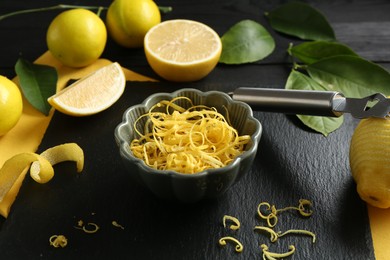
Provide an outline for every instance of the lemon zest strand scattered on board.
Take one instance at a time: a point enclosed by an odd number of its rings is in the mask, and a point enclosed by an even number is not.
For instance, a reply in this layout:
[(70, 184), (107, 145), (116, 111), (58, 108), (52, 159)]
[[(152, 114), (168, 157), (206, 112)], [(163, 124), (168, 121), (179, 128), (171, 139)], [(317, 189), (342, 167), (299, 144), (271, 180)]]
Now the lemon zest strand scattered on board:
[[(82, 230), (86, 233), (93, 234), (91, 233), (95, 233), (99, 230), (99, 226), (96, 224), (92, 222), (88, 222), (85, 226), (84, 223), (82, 220), (79, 220), (77, 226), (74, 226), (74, 228)], [(87, 226), (91, 226), (94, 228), (92, 229), (88, 229)]]
[[(245, 145), (251, 140), (249, 135), (239, 136), (238, 132), (229, 124), (223, 115), (218, 112), (213, 107), (199, 106), (194, 106), (189, 98), (183, 97), (178, 97), (169, 101), (165, 100), (161, 101), (152, 107), (147, 113), (142, 115), (135, 121), (134, 126), (135, 131), (140, 137), (131, 141), (130, 148), (135, 157), (142, 159), (150, 167), (160, 170), (171, 170), (187, 174), (191, 174), (213, 168), (220, 168), (225, 166), (232, 162), (237, 156), (244, 152)], [(187, 110), (173, 102), (180, 101), (188, 101), (191, 106)], [(145, 122), (141, 132), (137, 126), (142, 125), (141, 121)], [(165, 112), (159, 112), (164, 110), (165, 105)]]
[(56, 248), (60, 247), (65, 248), (63, 247), (67, 246), (67, 240), (65, 236), (63, 235), (54, 235), (50, 237), (49, 240), (50, 245)]
[(307, 230), (291, 229), (284, 232), (279, 231), (277, 232), (276, 232), (272, 229), (268, 227), (262, 226), (255, 226), (254, 230), (266, 231), (267, 232), (270, 234), (270, 241), (272, 242), (276, 242), (278, 238), (288, 234), (297, 234), (308, 235), (312, 237), (312, 242), (315, 243), (316, 239), (316, 235), (312, 232)]
[(226, 215), (224, 215), (223, 218), (223, 226), (226, 227), (226, 221), (228, 220), (234, 222), (228, 227), (232, 230), (238, 230), (240, 227), (240, 221), (236, 218), (232, 216)]
[[(267, 220), (267, 223), (269, 227), (274, 227), (277, 223), (278, 219), (277, 214), (284, 211), (289, 210), (297, 210), (302, 216), (307, 217), (311, 216), (313, 212), (310, 208), (309, 211), (307, 208), (312, 206), (312, 203), (308, 200), (304, 199), (300, 199), (298, 207), (292, 207), (294, 206), (287, 207), (280, 209), (276, 209), (275, 205), (271, 205), (267, 202), (262, 202), (258, 205), (257, 212), (260, 218)], [(262, 209), (260, 208), (265, 206), (267, 208), (264, 210), (270, 213), (268, 215), (264, 215), (261, 210)]]
[[(267, 223), (269, 227), (274, 227), (277, 223), (277, 211), (275, 206), (273, 204), (272, 208), (271, 205), (267, 202), (262, 202), (258, 205), (257, 210), (257, 212), (260, 218), (268, 220), (267, 221)], [(271, 212), (267, 215), (264, 215), (261, 211), (261, 207), (263, 206), (267, 206), (266, 211), (270, 211)]]
[[(307, 235), (312, 237), (312, 242), (315, 243), (316, 241), (316, 235), (312, 232), (307, 230), (295, 229), (291, 229), (284, 232), (278, 231), (279, 232), (274, 231), (273, 227), (277, 224), (277, 213), (282, 212), (288, 210), (296, 210), (303, 216), (308, 217), (313, 214), (313, 210), (310, 208), (312, 205), (311, 201), (304, 199), (300, 199), (298, 207), (291, 206), (280, 209), (276, 209), (275, 205), (271, 205), (267, 202), (262, 202), (258, 205), (257, 210), (258, 215), (262, 218), (267, 220), (269, 227), (263, 226), (255, 226), (254, 229), (256, 231), (265, 231), (269, 233), (271, 242), (276, 242), (279, 238), (284, 236), (288, 234), (294, 234)], [(261, 247), (263, 251), (263, 260), (275, 260), (279, 258), (284, 258), (292, 255), (296, 250), (294, 245), (289, 245), (289, 251), (284, 253), (280, 253), (270, 252), (267, 245), (263, 244), (259, 247)], [(243, 246), (236, 238), (229, 236), (220, 239), (219, 242), (220, 245), (226, 245), (226, 241), (231, 241), (236, 243), (236, 252), (242, 252)], [(228, 215), (224, 215), (223, 220), (223, 224), (226, 228), (226, 221), (229, 220), (235, 223), (228, 228), (235, 230), (239, 228), (240, 224), (239, 220), (236, 218)], [(266, 206), (266, 210), (271, 212), (267, 215), (264, 215), (261, 211), (261, 206)]]
[(307, 209), (312, 206), (312, 202), (306, 199), (301, 199), (300, 198), (298, 207), (292, 207), (294, 206), (284, 208), (282, 209), (278, 209), (277, 212), (280, 212), (288, 210), (296, 210), (303, 216), (307, 217), (312, 215), (313, 211), (311, 209)]
[(236, 252), (240, 253), (242, 252), (244, 247), (243, 246), (241, 242), (235, 238), (234, 237), (226, 236), (227, 237), (223, 237), (219, 239), (219, 244), (222, 246), (224, 246), (228, 243), (225, 241), (230, 241), (236, 244), (235, 249)]
[(261, 247), (263, 251), (263, 260), (275, 260), (279, 258), (283, 258), (293, 255), (295, 251), (295, 247), (292, 245), (289, 246), (289, 251), (284, 253), (280, 253), (270, 252), (268, 246), (264, 244), (262, 244)]
[[(99, 230), (99, 226), (97, 224), (89, 222), (89, 223), (86, 224), (88, 225), (84, 225), (82, 228), (85, 233), (91, 233), (89, 234), (95, 233)], [(92, 229), (87, 229), (86, 226), (92, 226), (94, 228)]]
[(316, 235), (312, 232), (307, 230), (291, 229), (289, 230), (288, 230), (282, 233), (283, 232), (278, 232), (278, 237), (281, 237), (288, 234), (297, 234), (308, 235), (312, 237), (312, 243), (315, 243), (316, 241)]
[(278, 238), (279, 237), (277, 232), (276, 232), (272, 229), (268, 227), (262, 226), (256, 226), (255, 225), (254, 230), (259, 230), (268, 232), (270, 235), (270, 241), (272, 242), (276, 242)]
[(116, 220), (112, 221), (112, 225), (116, 227), (123, 229), (122, 230), (126, 229), (116, 221), (114, 221)]

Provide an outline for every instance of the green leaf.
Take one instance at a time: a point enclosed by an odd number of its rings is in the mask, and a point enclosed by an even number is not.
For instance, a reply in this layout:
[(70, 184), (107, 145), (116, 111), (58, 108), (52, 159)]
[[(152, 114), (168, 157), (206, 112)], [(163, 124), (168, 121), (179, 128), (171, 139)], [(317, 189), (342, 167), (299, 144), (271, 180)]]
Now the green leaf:
[(349, 97), (365, 97), (378, 92), (382, 93), (389, 97), (390, 93), (390, 73), (382, 67), (376, 64), (359, 57), (344, 55), (341, 55), (323, 59), (307, 66), (307, 70), (311, 78), (326, 88), (327, 90), (338, 91)]
[(25, 97), (29, 102), (32, 106), (47, 116), (49, 114), (51, 107), (47, 100), (50, 96), (54, 95), (56, 91), (56, 87), (58, 76), (55, 68), (46, 65), (42, 65), (34, 64), (24, 59), (19, 58), (15, 66), (16, 73), (19, 78), (20, 85), (23, 93)]
[(263, 59), (272, 53), (275, 47), (275, 41), (266, 29), (262, 25), (251, 20), (244, 20), (232, 26), (221, 38), (223, 48), (222, 49), (222, 53), (219, 62), (227, 64), (240, 64), (258, 61)]
[[(343, 116), (337, 117), (307, 116), (309, 115), (296, 115), (302, 122), (304, 124), (310, 128), (326, 136), (337, 129), (342, 125), (343, 121)], [(292, 70), (287, 80), (285, 88), (287, 89), (304, 90), (322, 91), (326, 90), (325, 88), (316, 82), (306, 75), (294, 70)]]
[(270, 24), (276, 31), (300, 38), (306, 40), (314, 40), (335, 41), (335, 36), (334, 31), (324, 16), (317, 10), (307, 4), (299, 2), (290, 2), (279, 7), (270, 12), (265, 14), (269, 20)]
[(327, 136), (332, 132), (338, 129), (343, 123), (343, 116), (337, 117), (327, 117), (315, 116), (301, 115), (297, 115), (301, 122), (310, 128), (324, 135), (325, 136)]
[(312, 42), (305, 42), (299, 45), (293, 46), (288, 49), (289, 54), (297, 58), (301, 61), (306, 64), (310, 64), (318, 61), (322, 59), (334, 56), (341, 55), (347, 55), (358, 56), (354, 51), (347, 46), (343, 44), (335, 42), (319, 41), (314, 41)]

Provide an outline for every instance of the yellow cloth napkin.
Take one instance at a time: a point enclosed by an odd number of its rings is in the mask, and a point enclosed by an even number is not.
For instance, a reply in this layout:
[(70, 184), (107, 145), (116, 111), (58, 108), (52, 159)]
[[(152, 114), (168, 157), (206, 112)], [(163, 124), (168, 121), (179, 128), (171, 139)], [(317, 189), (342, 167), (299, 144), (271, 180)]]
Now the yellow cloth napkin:
[(390, 209), (382, 209), (376, 208), (372, 206), (368, 206), (368, 210), (370, 221), (371, 232), (373, 241), (374, 249), (376, 260), (386, 260), (390, 259), (390, 246), (389, 248), (390, 240)]
[[(35, 152), (40, 144), (46, 130), (54, 113), (53, 109), (49, 115), (50, 116), (45, 116), (34, 108), (24, 99), (23, 102), (23, 114), (15, 127), (5, 135), (0, 138), (0, 166), (2, 166), (6, 160), (17, 154), (24, 152)], [(49, 65), (57, 68), (58, 76), (57, 91), (65, 87), (67, 83), (70, 79), (78, 79), (102, 67), (113, 62), (105, 59), (100, 59), (91, 65), (81, 69), (74, 69), (64, 66), (60, 63), (47, 51), (35, 61), (35, 63)], [(10, 191), (0, 203), (0, 215), (7, 217), (11, 207), (16, 197), (21, 185), (27, 171), (27, 169), (20, 177)], [(155, 81), (152, 79), (144, 76), (124, 68), (123, 70), (127, 80), (132, 81)], [(18, 79), (16, 78), (13, 80), (18, 84)]]

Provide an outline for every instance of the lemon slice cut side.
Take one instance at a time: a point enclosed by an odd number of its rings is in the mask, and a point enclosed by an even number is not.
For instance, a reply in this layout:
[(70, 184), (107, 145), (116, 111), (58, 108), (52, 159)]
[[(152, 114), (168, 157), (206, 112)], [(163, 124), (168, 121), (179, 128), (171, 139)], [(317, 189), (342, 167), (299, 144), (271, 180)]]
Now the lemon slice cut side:
[(68, 87), (48, 98), (48, 102), (57, 110), (63, 113), (74, 116), (86, 116), (98, 113), (110, 107), (120, 98), (124, 91), (126, 83), (125, 75), (120, 65), (115, 62), (100, 69), (77, 81)]
[(167, 80), (180, 82), (193, 81), (199, 80), (209, 74), (218, 63), (222, 49), (222, 44), (219, 35), (213, 29), (206, 25), (197, 21), (180, 19), (165, 21), (151, 28), (146, 35), (144, 39), (144, 48), (147, 60), (153, 70), (163, 78)]

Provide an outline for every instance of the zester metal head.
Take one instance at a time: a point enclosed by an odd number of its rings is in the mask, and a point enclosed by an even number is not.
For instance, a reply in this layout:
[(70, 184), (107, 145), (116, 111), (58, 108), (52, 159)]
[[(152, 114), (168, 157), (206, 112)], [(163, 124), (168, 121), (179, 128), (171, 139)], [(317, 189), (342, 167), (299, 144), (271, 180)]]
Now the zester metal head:
[(386, 98), (387, 97), (380, 93), (377, 93), (370, 96), (363, 98), (347, 98), (343, 99), (335, 100), (333, 110), (338, 112), (349, 113), (354, 117), (359, 118), (377, 117), (378, 118), (390, 118), (389, 111), (390, 113), (390, 99)]

